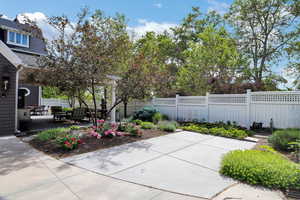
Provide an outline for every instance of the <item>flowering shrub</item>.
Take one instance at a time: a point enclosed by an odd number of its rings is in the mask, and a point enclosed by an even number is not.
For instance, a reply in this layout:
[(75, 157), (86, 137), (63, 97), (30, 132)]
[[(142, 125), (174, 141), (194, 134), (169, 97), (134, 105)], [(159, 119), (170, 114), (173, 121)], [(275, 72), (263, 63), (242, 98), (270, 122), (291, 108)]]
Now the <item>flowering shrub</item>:
[(62, 147), (65, 149), (70, 150), (76, 149), (80, 143), (81, 145), (82, 143), (82, 141), (76, 136), (68, 134), (62, 136), (60, 136), (56, 138), (56, 142)]
[(92, 137), (96, 137), (97, 139), (101, 139), (103, 137), (109, 137), (111, 138), (117, 136), (121, 136), (125, 135), (123, 133), (118, 131), (118, 125), (115, 123), (108, 123), (104, 121), (106, 120), (97, 120), (98, 126), (92, 126), (89, 132), (89, 133)]
[(130, 136), (141, 137), (143, 133), (141, 129), (137, 126), (133, 126), (131, 127), (130, 128), (129, 133), (132, 135)]

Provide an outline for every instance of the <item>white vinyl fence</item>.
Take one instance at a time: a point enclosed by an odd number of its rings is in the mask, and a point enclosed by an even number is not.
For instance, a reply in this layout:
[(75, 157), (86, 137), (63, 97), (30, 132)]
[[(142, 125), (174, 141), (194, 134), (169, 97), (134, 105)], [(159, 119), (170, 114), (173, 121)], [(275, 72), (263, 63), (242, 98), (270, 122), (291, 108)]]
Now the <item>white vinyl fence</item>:
[(56, 99), (50, 99), (42, 98), (41, 101), (41, 105), (45, 105), (47, 107), (56, 106), (60, 106), (65, 108), (69, 108), (70, 106), (68, 100)]
[[(145, 101), (146, 102), (138, 101), (134, 101), (127, 104), (127, 116), (130, 116), (135, 112), (143, 108), (144, 107), (148, 106), (152, 106), (151, 102)], [(123, 119), (124, 117), (124, 106), (125, 105), (121, 104), (117, 107), (117, 113), (118, 117), (116, 118), (120, 119)]]
[(205, 96), (176, 96), (176, 98), (157, 98), (153, 99), (153, 106), (162, 113), (168, 115), (170, 119), (181, 121), (194, 121), (192, 120), (214, 122), (221, 121), (225, 122), (229, 121), (233, 122), (234, 121), (241, 125), (249, 128), (253, 122), (262, 122), (264, 127), (269, 127), (271, 119), (273, 119), (274, 128), (300, 128), (300, 91), (276, 92), (252, 92), (248, 89), (247, 94), (208, 94)]

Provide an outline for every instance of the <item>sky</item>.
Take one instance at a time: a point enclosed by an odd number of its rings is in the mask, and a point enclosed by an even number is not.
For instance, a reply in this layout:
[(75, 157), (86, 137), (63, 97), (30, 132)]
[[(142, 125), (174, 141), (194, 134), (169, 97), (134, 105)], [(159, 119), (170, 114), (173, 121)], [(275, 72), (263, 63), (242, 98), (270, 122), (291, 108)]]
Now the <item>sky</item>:
[[(0, 0), (0, 14), (2, 14), (6, 17), (12, 19), (20, 14), (24, 14), (32, 20), (37, 22), (37, 24), (41, 27), (46, 38), (51, 38), (56, 34), (55, 30), (46, 23), (46, 17), (62, 15), (66, 15), (74, 21), (81, 8), (87, 7), (92, 10), (97, 9), (103, 10), (106, 15), (113, 15), (116, 13), (120, 13), (125, 15), (128, 22), (129, 30), (134, 32), (137, 37), (141, 36), (148, 31), (152, 31), (160, 33), (173, 27), (181, 23), (182, 19), (190, 13), (193, 6), (200, 7), (201, 11), (205, 13), (211, 10), (215, 10), (221, 14), (224, 14), (228, 9), (233, 0), (25, 0)], [(284, 71), (282, 67), (275, 66), (271, 68), (277, 73), (283, 75)], [(291, 86), (290, 82), (287, 86)], [(291, 81), (292, 80), (285, 76), (287, 78)]]
[(233, 0), (27, 0), (22, 3), (19, 3), (23, 0), (0, 0), (0, 13), (10, 18), (15, 18), (16, 15), (26, 13), (39, 20), (45, 17), (42, 15), (49, 16), (66, 15), (75, 20), (76, 15), (80, 10), (82, 8), (86, 6), (92, 9), (101, 9), (107, 15), (113, 15), (116, 13), (124, 14), (127, 18), (129, 27), (133, 29), (140, 35), (147, 31), (153, 31), (160, 32), (174, 26), (180, 23), (183, 18), (190, 12), (192, 7), (195, 6), (200, 7), (203, 12), (206, 12), (210, 10), (215, 10), (222, 14), (228, 9), (232, 1)]

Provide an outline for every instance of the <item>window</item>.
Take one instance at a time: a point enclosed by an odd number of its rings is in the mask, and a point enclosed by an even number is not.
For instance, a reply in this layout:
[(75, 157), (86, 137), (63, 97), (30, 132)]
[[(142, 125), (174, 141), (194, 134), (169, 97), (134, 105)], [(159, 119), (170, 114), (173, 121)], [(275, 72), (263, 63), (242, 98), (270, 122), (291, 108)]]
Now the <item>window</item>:
[(18, 46), (29, 47), (29, 35), (18, 33), (10, 31), (8, 31), (8, 36), (7, 36), (8, 38), (7, 43), (10, 44)]
[(13, 32), (9, 32), (9, 42), (15, 42), (15, 33)]

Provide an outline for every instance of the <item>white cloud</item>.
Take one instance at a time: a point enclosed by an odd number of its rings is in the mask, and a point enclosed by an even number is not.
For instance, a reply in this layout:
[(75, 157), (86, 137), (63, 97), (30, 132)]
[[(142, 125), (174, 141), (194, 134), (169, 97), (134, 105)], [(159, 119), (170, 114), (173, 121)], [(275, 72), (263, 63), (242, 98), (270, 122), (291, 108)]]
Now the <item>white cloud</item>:
[(152, 5), (156, 7), (158, 8), (162, 8), (164, 6), (160, 3), (156, 3)]
[(14, 20), (13, 19), (5, 15), (1, 15), (0, 19), (1, 18), (10, 20)]
[(140, 19), (139, 21), (138, 19), (139, 24), (138, 26), (132, 27), (128, 27), (128, 31), (132, 33), (138, 38), (142, 37), (144, 35), (148, 32), (162, 33), (165, 31), (169, 31), (171, 27), (172, 28), (177, 26), (177, 24), (170, 23), (164, 22), (161, 23), (153, 21), (148, 21), (144, 19)]
[(26, 18), (36, 23), (38, 27), (42, 30), (44, 38), (48, 40), (52, 40), (56, 38), (58, 34), (58, 31), (48, 23), (48, 17), (43, 13), (39, 12), (35, 12), (33, 13), (24, 13), (17, 15), (17, 17), (20, 22), (24, 22), (24, 21)]
[[(148, 32), (163, 33), (164, 31), (168, 31), (173, 27), (177, 26), (177, 24), (165, 22), (159, 23), (161, 22), (150, 21), (143, 19), (139, 19), (138, 21), (139, 25), (132, 27), (128, 27), (128, 32), (133, 35), (134, 38), (139, 38), (146, 34)], [(40, 12), (36, 12), (32, 13), (26, 13), (20, 14), (17, 16), (21, 23), (25, 19), (24, 16), (30, 20), (36, 23), (41, 30), (42, 30), (44, 37), (48, 40), (52, 40), (56, 38), (58, 34), (58, 31), (48, 23), (48, 18), (44, 13)]]
[(213, 10), (221, 14), (223, 14), (227, 11), (230, 6), (230, 5), (224, 2), (220, 2), (216, 0), (206, 0), (207, 2), (210, 6), (208, 7), (208, 11), (212, 11)]

